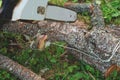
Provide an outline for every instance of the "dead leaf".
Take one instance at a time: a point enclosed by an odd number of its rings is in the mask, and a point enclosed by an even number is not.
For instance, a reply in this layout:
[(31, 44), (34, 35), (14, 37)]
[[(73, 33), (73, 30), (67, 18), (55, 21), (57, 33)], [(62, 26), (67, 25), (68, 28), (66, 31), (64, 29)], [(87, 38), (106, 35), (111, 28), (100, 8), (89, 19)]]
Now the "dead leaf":
[(30, 36), (24, 34), (23, 37), (24, 35), (25, 40), (30, 41), (31, 41), (31, 40)]
[(38, 41), (39, 39), (38, 44), (38, 48), (39, 50), (43, 50), (45, 47), (45, 42), (48, 36), (46, 35), (41, 36), (43, 37), (39, 36), (38, 37)]
[(67, 7), (73, 4), (71, 1), (69, 1), (65, 3), (64, 6), (65, 7)]

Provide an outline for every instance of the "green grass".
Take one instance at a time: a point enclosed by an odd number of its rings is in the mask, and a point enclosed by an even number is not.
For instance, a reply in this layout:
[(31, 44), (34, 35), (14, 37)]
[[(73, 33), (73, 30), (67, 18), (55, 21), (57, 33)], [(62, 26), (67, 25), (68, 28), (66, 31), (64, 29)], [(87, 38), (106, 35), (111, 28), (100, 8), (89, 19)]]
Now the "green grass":
[(6, 71), (2, 69), (0, 69), (0, 80), (20, 80), (18, 79), (13, 75)]
[(105, 1), (102, 1), (101, 8), (103, 12), (104, 17), (106, 22), (107, 23), (120, 24), (120, 20), (119, 22), (120, 16), (120, 8), (119, 3), (120, 5), (120, 0), (115, 0), (111, 1), (107, 0), (103, 0)]

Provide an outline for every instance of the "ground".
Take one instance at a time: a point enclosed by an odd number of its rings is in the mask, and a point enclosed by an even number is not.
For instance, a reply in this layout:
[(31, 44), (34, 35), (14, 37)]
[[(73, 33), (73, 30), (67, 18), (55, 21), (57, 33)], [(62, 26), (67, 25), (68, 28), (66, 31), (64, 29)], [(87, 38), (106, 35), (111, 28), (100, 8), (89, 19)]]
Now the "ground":
[[(32, 49), (29, 47), (29, 42), (26, 38), (26, 37), (20, 34), (15, 34), (13, 33), (0, 31), (0, 54), (7, 56), (13, 60), (30, 69), (34, 72), (38, 74), (43, 76), (45, 79), (50, 80), (103, 80), (105, 79), (101, 73), (100, 71), (95, 69), (94, 66), (91, 66), (86, 63), (82, 61), (76, 60), (72, 54), (67, 53), (67, 50), (61, 47), (55, 45), (51, 45), (42, 51), (36, 49)], [(109, 24), (110, 23), (118, 25), (120, 24), (120, 14), (118, 14), (119, 12), (118, 10), (114, 9), (113, 10), (111, 13), (106, 12), (105, 7), (107, 6), (103, 4), (102, 7), (101, 7), (104, 12), (105, 21)], [(0, 72), (0, 80), (18, 80), (15, 76), (5, 70), (1, 69)], [(115, 71), (105, 80), (120, 80), (119, 75), (120, 73), (118, 73)], [(86, 17), (86, 16), (82, 18), (87, 24), (91, 23), (87, 20), (89, 20), (89, 17)], [(111, 4), (114, 6), (119, 8), (120, 10), (119, 6), (117, 6), (113, 5), (119, 3), (118, 0), (115, 0), (115, 3), (114, 1), (109, 4)], [(66, 43), (64, 42), (53, 42), (59, 45), (66, 45)], [(114, 13), (114, 11), (117, 11), (116, 14), (116, 15), (112, 13)], [(112, 16), (108, 16), (111, 14), (112, 14), (114, 15)], [(109, 7), (107, 10), (109, 11)], [(63, 2), (60, 3), (63, 4)], [(58, 3), (57, 1), (56, 3)]]

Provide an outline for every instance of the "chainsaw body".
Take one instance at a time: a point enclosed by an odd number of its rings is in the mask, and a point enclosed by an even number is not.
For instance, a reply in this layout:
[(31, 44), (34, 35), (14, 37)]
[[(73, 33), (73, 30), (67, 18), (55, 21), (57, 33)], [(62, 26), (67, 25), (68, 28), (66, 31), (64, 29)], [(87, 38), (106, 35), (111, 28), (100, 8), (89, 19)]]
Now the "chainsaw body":
[[(36, 20), (36, 21), (48, 19), (60, 21), (75, 21), (77, 17), (77, 13), (71, 10), (61, 7), (52, 5), (48, 5), (48, 0), (3, 0), (2, 9), (1, 13), (2, 13), (3, 18), (8, 19), (6, 18), (11, 18), (12, 21), (21, 20)], [(6, 17), (10, 15), (12, 17)], [(12, 5), (14, 4), (14, 9)], [(16, 5), (15, 3), (16, 1)]]

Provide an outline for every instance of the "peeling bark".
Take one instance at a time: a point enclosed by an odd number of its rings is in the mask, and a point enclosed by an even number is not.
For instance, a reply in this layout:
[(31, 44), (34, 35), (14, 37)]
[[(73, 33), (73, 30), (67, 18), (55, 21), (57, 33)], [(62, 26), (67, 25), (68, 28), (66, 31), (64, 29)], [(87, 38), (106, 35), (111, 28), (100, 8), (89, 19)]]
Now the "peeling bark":
[(7, 57), (4, 56), (0, 54), (0, 68), (5, 69), (9, 71), (15, 75), (15, 76), (19, 77), (20, 80), (44, 80), (44, 79), (40, 77), (42, 76), (39, 76), (30, 70), (15, 62)]

